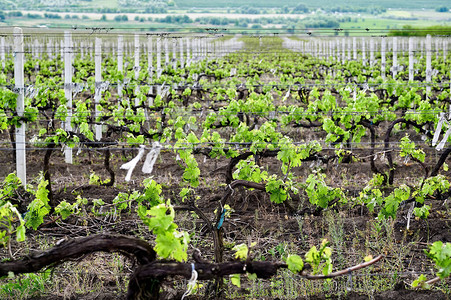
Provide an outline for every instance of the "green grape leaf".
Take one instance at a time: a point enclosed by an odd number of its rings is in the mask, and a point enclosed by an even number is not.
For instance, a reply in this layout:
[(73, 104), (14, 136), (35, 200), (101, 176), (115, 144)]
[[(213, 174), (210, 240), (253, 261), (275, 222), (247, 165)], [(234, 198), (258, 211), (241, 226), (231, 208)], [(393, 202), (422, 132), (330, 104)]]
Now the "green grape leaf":
[(235, 274), (230, 277), (231, 279), (231, 283), (239, 288), (241, 287), (240, 276), (240, 274)]
[(16, 232), (16, 240), (17, 242), (21, 242), (25, 240), (25, 236), (26, 230), (24, 225), (23, 223), (17, 227)]
[(301, 257), (297, 255), (289, 255), (287, 259), (288, 269), (294, 273), (297, 273), (303, 270), (304, 264), (304, 263)]
[(48, 191), (46, 188), (49, 182), (45, 180), (41, 180), (38, 186), (35, 196), (36, 197), (28, 206), (28, 211), (25, 216), (26, 226), (37, 230), (38, 226), (43, 223), (43, 219), (50, 211), (50, 207), (48, 204)]
[(177, 261), (186, 261), (187, 257), (187, 253), (186, 252), (188, 239), (185, 234), (182, 238), (177, 237), (175, 232), (168, 232), (170, 231), (158, 234), (155, 241), (156, 245), (154, 249), (157, 253), (157, 254), (163, 258), (173, 259)]
[(430, 212), (429, 211), (431, 207), (429, 205), (425, 205), (421, 207), (415, 207), (414, 210), (414, 215), (419, 218), (423, 219), (427, 219), (427, 216), (428, 218)]
[(414, 288), (419, 286), (425, 289), (429, 289), (430, 287), (430, 285), (428, 284), (426, 284), (427, 278), (425, 275), (421, 274), (417, 279), (412, 282), (411, 286), (414, 287)]
[(240, 244), (235, 246), (231, 249), (234, 251), (236, 251), (235, 254), (235, 258), (243, 261), (247, 259), (248, 255), (248, 248), (246, 244)]
[[(173, 222), (174, 218), (174, 214), (173, 209), (168, 207), (164, 204), (160, 204), (151, 208), (147, 213), (152, 216), (148, 222), (147, 226), (157, 234), (168, 231), (173, 231), (177, 227)], [(175, 228), (171, 228), (175, 226)]]
[(56, 207), (55, 208), (55, 213), (59, 214), (63, 220), (64, 220), (72, 214), (73, 210), (73, 208), (71, 204), (70, 205), (67, 201), (63, 201)]

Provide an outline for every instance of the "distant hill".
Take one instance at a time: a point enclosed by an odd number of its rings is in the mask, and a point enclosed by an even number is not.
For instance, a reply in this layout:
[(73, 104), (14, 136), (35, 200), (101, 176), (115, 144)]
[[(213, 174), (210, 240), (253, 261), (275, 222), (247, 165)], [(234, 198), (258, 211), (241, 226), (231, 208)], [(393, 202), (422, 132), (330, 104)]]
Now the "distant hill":
[(168, 2), (173, 0), (0, 0), (0, 12), (3, 10), (28, 10), (51, 11), (78, 12), (82, 11), (87, 12), (109, 12), (113, 13), (118, 12), (143, 12), (156, 13), (161, 12), (169, 6)]
[(328, 0), (317, 0), (313, 1), (307, 0), (303, 1), (295, 0), (285, 0), (281, 1), (267, 0), (250, 0), (246, 1), (238, 0), (215, 0), (211, 1), (205, 0), (175, 0), (176, 6), (183, 8), (189, 8), (193, 7), (204, 8), (215, 8), (219, 7), (226, 8), (228, 7), (233, 8), (245, 6), (262, 8), (263, 7), (273, 8), (287, 6), (294, 7), (303, 2), (308, 8), (323, 8), (325, 9), (333, 7), (360, 7), (365, 8), (371, 6), (390, 8), (417, 9), (425, 8), (426, 9), (434, 9), (441, 6), (448, 6), (451, 8), (451, 0), (432, 0), (428, 1), (422, 0), (380, 0), (376, 1), (356, 0), (338, 0), (334, 1)]
[(298, 7), (298, 12), (320, 9), (331, 11), (335, 11), (374, 12), (374, 8), (381, 8), (384, 10), (389, 8), (398, 9), (409, 9), (418, 10), (423, 8), (428, 9), (437, 9), (440, 7), (447, 9), (451, 9), (451, 0), (368, 0), (338, 0), (334, 1), (328, 0), (286, 0), (282, 1), (266, 0), (192, 0), (0, 0), (0, 14), (2, 10), (30, 10), (76, 12), (104, 12), (119, 13), (130, 12), (163, 13), (170, 9), (179, 8), (183, 9), (200, 8), (208, 9), (209, 8), (229, 8), (244, 13), (265, 13), (264, 8), (273, 9), (278, 9), (278, 13), (293, 11), (293, 8)]

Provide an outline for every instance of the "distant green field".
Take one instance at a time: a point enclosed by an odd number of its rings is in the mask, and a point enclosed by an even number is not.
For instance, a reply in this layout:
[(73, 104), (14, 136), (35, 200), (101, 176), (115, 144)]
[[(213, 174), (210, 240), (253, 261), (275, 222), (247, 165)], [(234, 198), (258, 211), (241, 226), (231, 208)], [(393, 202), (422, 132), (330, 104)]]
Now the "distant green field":
[(420, 0), (380, 0), (376, 1), (354, 0), (331, 1), (329, 0), (305, 1), (293, 0), (276, 1), (270, 0), (251, 0), (247, 1), (227, 0), (217, 0), (213, 1), (197, 0), (175, 0), (176, 5), (181, 8), (190, 8), (194, 7), (203, 8), (223, 8), (230, 7), (232, 8), (245, 6), (254, 7), (271, 7), (271, 8), (287, 6), (294, 7), (301, 3), (302, 3), (311, 8), (323, 8), (351, 6), (356, 7), (365, 7), (376, 6), (388, 8), (422, 9), (423, 8), (434, 9), (440, 6), (451, 6), (450, 0), (432, 0), (428, 1)]
[(387, 33), (389, 29), (401, 29), (404, 25), (409, 25), (417, 27), (424, 27), (429, 26), (437, 24), (433, 21), (419, 20), (396, 20), (390, 19), (370, 18), (369, 17), (360, 19), (356, 22), (346, 22), (340, 23), (340, 28), (347, 29), (355, 30), (361, 34), (362, 32), (357, 29), (370, 29), (367, 35), (379, 34), (383, 34)]
[[(118, 3), (117, 0), (96, 0), (92, 2), (95, 6), (100, 7), (110, 8), (114, 8), (118, 7)], [(89, 3), (88, 1), (87, 3)]]

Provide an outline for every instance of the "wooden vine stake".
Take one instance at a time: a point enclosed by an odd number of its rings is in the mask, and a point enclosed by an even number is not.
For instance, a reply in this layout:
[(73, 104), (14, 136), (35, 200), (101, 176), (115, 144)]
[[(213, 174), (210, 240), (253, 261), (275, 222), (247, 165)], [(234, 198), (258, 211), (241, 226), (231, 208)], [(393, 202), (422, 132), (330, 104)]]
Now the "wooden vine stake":
[[(333, 59), (333, 51), (334, 45), (333, 41), (329, 41), (328, 54), (328, 61), (332, 61)], [(222, 47), (224, 47), (224, 45), (222, 42)]]
[(364, 38), (362, 38), (362, 65), (365, 66), (366, 66), (366, 47), (365, 47), (366, 45), (365, 44), (366, 42)]
[(2, 70), (5, 70), (5, 60), (6, 62), (5, 55), (6, 51), (5, 50), (5, 37), (3, 36), (1, 37), (0, 38), (0, 59), (2, 63)]
[(179, 48), (180, 52), (180, 67), (183, 68), (184, 68), (184, 54), (183, 39), (180, 39), (179, 44), (180, 50)]
[(174, 70), (177, 69), (177, 42), (175, 38), (173, 38), (172, 41), (172, 53), (173, 59), (172, 57), (173, 68)]
[(201, 54), (201, 42), (200, 37), (196, 39), (195, 38), (194, 49), (193, 53), (195, 53), (194, 59), (196, 60), (194, 61), (198, 61), (202, 58), (200, 58)]
[(437, 38), (435, 38), (435, 46), (436, 60), (438, 60), (439, 54), (439, 39)]
[(36, 72), (39, 70), (39, 67), (41, 55), (41, 46), (38, 40), (36, 39), (35, 38), (33, 48), (34, 52), (33, 55), (33, 59), (35, 60), (34, 64), (35, 62), (34, 68)]
[(196, 38), (192, 38), (190, 42), (191, 44), (192, 61), (195, 61), (196, 59), (197, 54), (196, 50), (197, 44), (197, 40)]
[(61, 40), (60, 43), (60, 58), (63, 63), (64, 63), (64, 40)]
[(148, 63), (148, 71), (149, 77), (151, 80), (153, 73), (153, 40), (152, 36), (148, 36), (147, 41)]
[[(333, 62), (337, 61), (338, 53), (338, 40), (334, 40), (336, 41), (331, 41), (332, 45), (331, 50), (331, 54), (332, 58), (331, 58)], [(305, 48), (305, 43), (304, 46)]]
[(396, 79), (398, 68), (398, 64), (397, 55), (398, 47), (397, 38), (395, 37), (393, 37), (393, 46), (392, 44), (393, 60), (392, 73), (393, 79)]
[(342, 57), (342, 64), (345, 64), (346, 60), (346, 52), (345, 48), (346, 40), (344, 39), (342, 39), (342, 54), (341, 59)]
[[(95, 41), (95, 94), (94, 98), (95, 108), (95, 119), (96, 117), (96, 120), (100, 113), (99, 108), (101, 96), (102, 75), (101, 72), (101, 44), (102, 40), (100, 38), (96, 38)], [(96, 124), (95, 127), (95, 137), (98, 142), (102, 137), (102, 127), (100, 124)]]
[[(320, 45), (318, 41), (316, 40), (314, 40), (313, 43), (313, 51), (314, 55), (316, 58), (320, 58)], [(347, 49), (349, 50), (349, 44), (347, 46), (348, 48)], [(349, 53), (349, 52), (350, 51), (346, 52)]]
[[(64, 123), (64, 131), (72, 131), (71, 121), (72, 117), (72, 76), (73, 72), (72, 67), (72, 50), (73, 48), (71, 34), (69, 31), (65, 31), (64, 36), (64, 90), (66, 101), (67, 111), (67, 115), (66, 120)], [(64, 151), (65, 155), (65, 162), (72, 165), (73, 159), (72, 148), (66, 146)]]
[(370, 66), (372, 67), (374, 66), (375, 56), (375, 46), (374, 39), (370, 39)]
[(53, 58), (53, 54), (52, 47), (53, 49), (53, 44), (51, 39), (49, 39), (47, 43), (46, 49), (47, 53), (47, 57), (48, 59), (52, 59)]
[(442, 52), (443, 56), (443, 60), (446, 64), (447, 53), (447, 51), (448, 41), (445, 39), (443, 39), (443, 45)]
[(186, 38), (186, 66), (189, 67), (191, 63), (191, 53), (190, 51), (191, 47), (190, 38)]
[[(152, 80), (153, 73), (153, 40), (152, 36), (148, 36), (147, 41), (148, 64), (148, 75), (150, 82), (152, 85), (153, 79)], [(153, 99), (154, 98), (150, 97), (148, 99), (148, 104), (149, 106), (153, 106)], [(153, 93), (153, 86), (151, 85), (150, 88), (150, 93)]]
[[(24, 116), (24, 45), (23, 32), (21, 28), (15, 27), (14, 30), (14, 70), (15, 88), (18, 95), (16, 105), (16, 110), (19, 117)], [(25, 134), (26, 128), (26, 124), (21, 124), (16, 127), (15, 134), (16, 142), (15, 146), (16, 156), (16, 170), (18, 178), (19, 178), (24, 186), (26, 185), (26, 138)]]
[(157, 50), (157, 78), (160, 78), (161, 72), (161, 37), (157, 39), (156, 52)]
[(414, 79), (414, 54), (413, 56), (414, 48), (414, 41), (412, 37), (410, 37), (409, 40), (409, 81), (413, 81)]
[[(139, 91), (139, 86), (138, 79), (139, 81), (140, 63), (140, 52), (139, 35), (135, 33), (134, 40), (135, 49), (134, 56), (134, 68), (135, 76), (134, 76), (136, 83), (135, 91), (135, 95), (137, 95)], [(139, 97), (135, 97), (135, 106), (139, 106), (140, 104)]]
[(348, 39), (348, 47), (347, 58), (349, 62), (351, 59), (351, 58), (352, 50), (351, 52), (352, 47), (352, 43), (351, 39)]
[[(320, 52), (320, 44), (318, 40), (314, 40), (313, 43), (313, 49), (314, 49), (313, 51), (314, 55), (316, 58), (320, 58), (321, 57)], [(349, 44), (347, 44), (347, 49), (349, 50)], [(349, 51), (347, 52), (349, 55)]]
[(381, 41), (381, 75), (383, 79), (385, 79), (386, 65), (386, 58), (385, 54), (386, 50), (386, 41), (384, 37), (383, 37)]
[[(123, 37), (124, 36), (120, 35), (118, 37), (118, 41), (117, 60), (117, 65), (118, 71), (122, 73), (124, 71), (123, 60), (123, 54), (124, 50)], [(117, 84), (117, 88), (119, 104), (121, 102), (123, 94), (123, 85), (122, 81), (119, 80)]]
[(329, 61), (330, 55), (330, 41), (325, 41), (323, 42), (324, 48), (324, 59), (327, 61)]
[(426, 37), (426, 85), (427, 83), (426, 90), (427, 94), (429, 95), (431, 91), (431, 87), (430, 84), (432, 77), (431, 57), (431, 36), (429, 33)]
[(167, 38), (164, 39), (164, 43), (165, 59), (165, 64), (166, 66), (169, 65), (170, 62), (169, 57), (169, 42)]

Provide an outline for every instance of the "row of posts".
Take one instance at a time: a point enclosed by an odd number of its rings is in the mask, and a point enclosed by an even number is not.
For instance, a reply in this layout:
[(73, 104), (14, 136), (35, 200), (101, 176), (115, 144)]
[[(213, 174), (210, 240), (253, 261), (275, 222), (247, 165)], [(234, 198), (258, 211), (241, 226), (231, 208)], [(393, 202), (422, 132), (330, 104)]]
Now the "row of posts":
[[(235, 39), (217, 42), (206, 37), (198, 38), (172, 38), (172, 61), (169, 55), (169, 38), (148, 35), (147, 40), (148, 70), (150, 79), (152, 78), (154, 57), (156, 54), (156, 78), (160, 77), (162, 70), (162, 55), (164, 55), (166, 65), (172, 64), (173, 68), (188, 66), (193, 62), (218, 57), (239, 49), (243, 44)], [(4, 36), (0, 36), (0, 58), (3, 71), (5, 67), (7, 49), (14, 54), (14, 69), (15, 89), (18, 95), (16, 110), (19, 116), (23, 116), (25, 107), (24, 106), (25, 87), (24, 76), (24, 56), (25, 48), (23, 29), (15, 27), (13, 31), (14, 46), (6, 45)], [(67, 31), (61, 43), (61, 58), (64, 62), (64, 91), (67, 102), (67, 119), (61, 126), (67, 131), (71, 131), (72, 103), (74, 84), (72, 79), (74, 71), (73, 64), (75, 49), (71, 32)], [(88, 53), (90, 43), (86, 41), (81, 43), (80, 54), (85, 57), (90, 54), (94, 56), (95, 66), (95, 93), (94, 97), (95, 109), (95, 117), (99, 116), (99, 105), (105, 84), (102, 79), (102, 40), (96, 36), (92, 53)], [(15, 137), (16, 141), (16, 171), (23, 184), (26, 185), (26, 124), (16, 127)], [(130, 45), (124, 42), (124, 37), (120, 35), (117, 38), (117, 48), (113, 48), (113, 55), (117, 55), (118, 71), (124, 72), (124, 58), (127, 53), (126, 48), (133, 49)], [(134, 35), (134, 78), (138, 79), (140, 71), (141, 48), (140, 35)], [(43, 52), (38, 50), (43, 49), (36, 40), (32, 44), (31, 51), (33, 59), (38, 59)], [(94, 124), (95, 140), (100, 140), (102, 136), (102, 124)], [(64, 150), (66, 163), (72, 163), (72, 148), (66, 146)], [(55, 50), (59, 51), (58, 47), (53, 47), (50, 40), (47, 44), (47, 54), (49, 58), (54, 56)], [(123, 82), (118, 82), (118, 98), (122, 97)], [(157, 86), (157, 92), (161, 92), (161, 86)]]
[[(407, 50), (409, 54), (409, 81), (414, 79), (415, 52), (426, 53), (426, 82), (431, 82), (432, 76), (432, 39), (429, 34), (425, 39), (415, 38), (401, 39), (396, 37), (375, 39), (360, 39), (360, 50), (357, 38), (337, 39), (333, 40), (313, 39), (307, 41), (296, 41), (285, 39), (284, 45), (288, 48), (300, 51), (320, 57), (345, 61), (349, 59), (357, 59), (358, 49), (364, 66), (366, 62), (366, 47), (369, 42), (369, 65), (373, 66), (375, 62), (375, 49), (380, 45), (381, 72), (383, 77), (385, 74), (387, 49), (391, 49), (393, 54), (393, 65), (391, 69), (394, 79), (399, 69), (398, 62), (398, 53)], [(217, 57), (241, 49), (242, 43), (234, 38), (226, 42), (214, 43), (208, 43), (206, 38), (199, 38), (191, 40), (190, 38), (172, 38), (172, 67), (188, 65), (193, 61)], [(71, 130), (73, 83), (72, 85), (74, 44), (70, 32), (65, 32), (64, 38), (61, 42), (62, 59), (64, 60), (64, 88), (68, 109), (68, 116), (63, 128), (67, 131)], [(24, 96), (25, 92), (24, 79), (24, 38), (21, 28), (14, 28), (14, 68), (15, 88), (18, 93), (17, 106), (17, 115), (22, 116), (24, 112)], [(162, 54), (164, 54), (166, 66), (170, 64), (169, 39), (164, 37), (148, 35), (147, 39), (148, 69), (150, 78), (154, 69), (153, 64), (154, 54), (156, 54), (156, 77), (161, 76), (162, 64)], [(95, 93), (96, 117), (100, 113), (97, 109), (102, 95), (102, 78), (101, 74), (102, 48), (102, 39), (96, 37), (94, 47), (89, 47), (88, 42), (82, 41), (80, 51), (82, 56), (88, 55), (88, 49), (94, 49), (95, 69)], [(26, 125), (16, 127), (16, 150), (17, 174), (26, 184), (26, 173), (25, 152), (26, 144), (25, 133)], [(107, 42), (107, 47), (113, 48), (113, 55), (117, 55), (118, 71), (124, 72), (124, 56), (127, 52), (125, 48), (132, 49), (131, 45), (124, 43), (124, 36), (118, 36), (116, 49)], [(134, 35), (134, 63), (135, 79), (139, 79), (141, 46), (139, 35)], [(436, 60), (438, 57), (440, 44), (444, 60), (446, 60), (449, 39), (444, 39), (435, 38), (435, 44)], [(5, 36), (0, 36), (0, 57), (2, 68), (5, 68), (6, 52)], [(37, 59), (41, 53), (39, 43), (35, 39), (32, 49), (32, 56)], [(95, 124), (95, 139), (99, 141), (102, 137), (102, 128), (101, 124)], [(67, 163), (72, 163), (72, 149), (68, 147), (65, 151), (65, 158)], [(52, 56), (57, 48), (51, 46), (51, 40), (47, 44), (47, 56)], [(122, 96), (123, 83), (118, 81), (118, 97)], [(430, 92), (430, 85), (426, 88)], [(160, 88), (157, 92), (161, 92)]]
[[(332, 39), (316, 38), (310, 38), (306, 40), (297, 41), (286, 38), (284, 42), (284, 46), (292, 50), (301, 52), (319, 58), (338, 61), (344, 63), (353, 60), (361, 60), (363, 66), (367, 65), (367, 53), (369, 49), (369, 66), (372, 67), (376, 64), (375, 54), (380, 51), (381, 75), (385, 80), (386, 70), (386, 60), (387, 52), (392, 52), (392, 67), (390, 68), (393, 78), (397, 77), (398, 73), (402, 68), (398, 63), (398, 54), (408, 52), (409, 60), (408, 70), (409, 72), (409, 81), (414, 81), (415, 70), (414, 66), (416, 62), (415, 53), (419, 52), (422, 58), (426, 53), (426, 82), (431, 82), (433, 72), (431, 62), (433, 52), (432, 47), (432, 39), (429, 34), (425, 38), (413, 37), (407, 38), (389, 37), (373, 38), (336, 38)], [(449, 38), (434, 38), (435, 42), (435, 57), (437, 61), (441, 52), (443, 56), (443, 60), (446, 61), (448, 52)], [(358, 52), (362, 54), (358, 58)]]
[[(161, 56), (164, 55), (165, 65), (172, 64), (175, 69), (179, 65), (183, 68), (185, 63), (188, 63), (194, 60), (200, 60), (208, 57), (215, 56), (218, 52), (216, 48), (222, 45), (218, 42), (212, 43), (210, 36), (205, 36), (193, 38), (162, 37), (157, 35), (147, 35), (147, 41), (142, 48), (148, 52), (149, 56), (149, 66), (152, 65), (151, 57), (152, 53), (156, 52), (158, 57), (157, 65), (161, 67)], [(59, 51), (63, 61), (68, 47), (65, 38), (59, 42), (54, 40), (53, 38), (49, 38), (45, 46), (39, 43), (38, 38), (33, 41), (25, 51), (29, 51), (34, 59), (43, 58), (42, 54), (45, 52), (48, 58), (53, 59)], [(135, 56), (139, 57), (141, 46), (141, 35), (134, 35), (134, 43), (125, 42), (123, 36), (119, 36), (116, 46), (109, 38), (103, 42), (105, 48), (110, 49), (114, 56), (120, 51), (123, 56), (133, 52)], [(82, 59), (89, 55), (93, 56), (95, 47), (90, 41), (80, 41), (77, 47)], [(12, 47), (6, 44), (6, 36), (0, 36), (0, 60), (2, 63), (2, 69), (5, 69), (5, 54), (11, 52)], [(66, 32), (64, 36), (72, 34), (70, 32)], [(156, 45), (156, 51), (153, 50)], [(172, 58), (169, 56), (172, 52)], [(72, 39), (69, 40), (73, 44)]]

